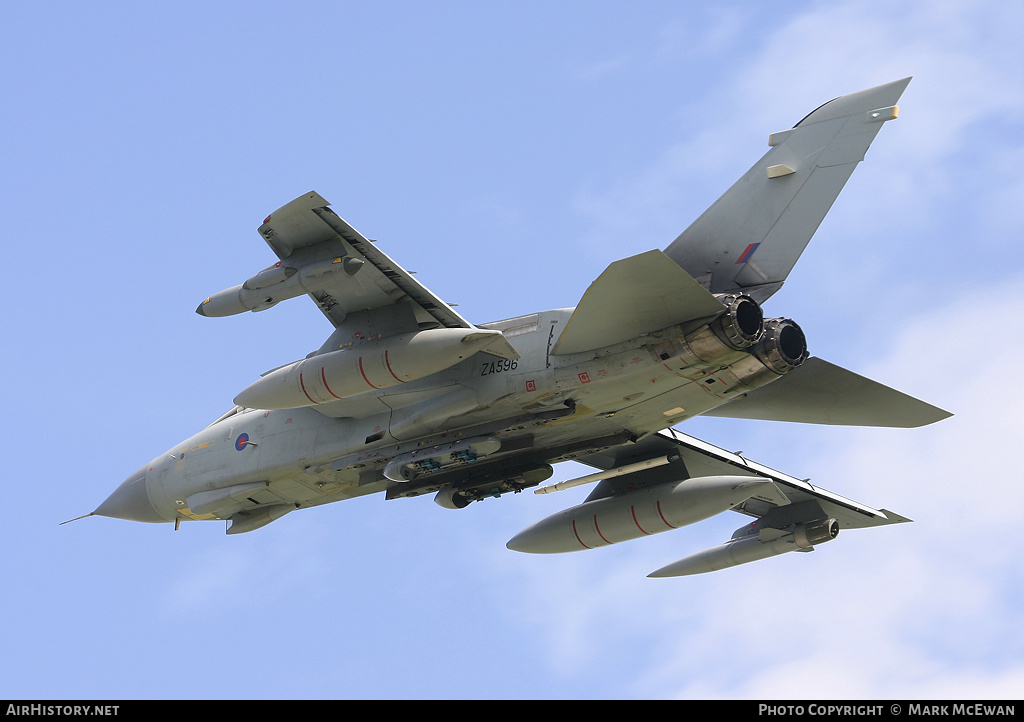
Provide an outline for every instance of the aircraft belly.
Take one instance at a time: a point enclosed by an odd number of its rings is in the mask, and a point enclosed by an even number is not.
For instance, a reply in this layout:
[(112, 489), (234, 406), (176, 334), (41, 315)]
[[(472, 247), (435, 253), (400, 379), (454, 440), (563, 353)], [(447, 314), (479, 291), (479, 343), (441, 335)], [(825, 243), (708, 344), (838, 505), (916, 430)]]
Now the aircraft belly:
[(692, 382), (686, 382), (681, 385), (650, 396), (614, 412), (614, 416), (608, 415), (620, 425), (640, 433), (646, 433), (660, 430), (700, 414), (713, 403), (704, 387)]
[[(710, 373), (701, 373), (689, 368), (675, 368), (656, 356), (652, 346), (637, 346), (610, 356), (600, 357), (559, 369), (555, 373), (561, 392), (575, 401), (578, 413), (561, 423), (574, 425), (578, 417), (592, 415), (609, 420), (611, 426), (624, 427), (642, 433), (659, 430), (718, 405), (747, 389), (729, 366), (723, 366)], [(744, 352), (736, 355), (736, 364), (744, 364), (752, 357)]]
[[(624, 440), (657, 431), (717, 406), (775, 377), (751, 352), (726, 350), (705, 362), (686, 354), (707, 351), (692, 341), (705, 331), (676, 326), (592, 352), (555, 356), (549, 355), (557, 323), (538, 323), (536, 332), (515, 339), (520, 359), (503, 359), (481, 352), (427, 379), (403, 385), (401, 393), (379, 393), (370, 397), (383, 411), (360, 418), (334, 418), (312, 408), (242, 412), (216, 423), (186, 443), (175, 464), (176, 480), (164, 493), (185, 516), (191, 516), (182, 500), (195, 493), (256, 482), (266, 483), (265, 499), (250, 495), (236, 500), (245, 512), (272, 504), (318, 505), (388, 489), (382, 470), (390, 460), (424, 444), (445, 443), (453, 439), (491, 434), (505, 442), (530, 434), (529, 450), (509, 445), (485, 453), (489, 461), (557, 462), (592, 449), (590, 442), (625, 433)], [(213, 512), (219, 517), (238, 509), (226, 506)], [(565, 312), (552, 312), (551, 320), (557, 322)]]

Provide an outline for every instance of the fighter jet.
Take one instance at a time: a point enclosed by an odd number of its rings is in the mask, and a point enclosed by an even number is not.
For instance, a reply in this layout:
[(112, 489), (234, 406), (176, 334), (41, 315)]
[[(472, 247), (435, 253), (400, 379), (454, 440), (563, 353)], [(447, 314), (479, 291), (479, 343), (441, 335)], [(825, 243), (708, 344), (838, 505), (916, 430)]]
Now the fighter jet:
[[(895, 118), (908, 78), (828, 101), (790, 129), (770, 135), (768, 152), (669, 246), (615, 261), (590, 285), (575, 308), (551, 310), (478, 325), (464, 318), (343, 219), (315, 192), (306, 193), (270, 214), (257, 230), (279, 260), (238, 285), (206, 298), (195, 311), (209, 318), (266, 310), (286, 299), (306, 294), (333, 325), (335, 331), (311, 354), (268, 372), (237, 392), (231, 409), (198, 432), (137, 469), (91, 514), (143, 522), (225, 519), (227, 535), (254, 531), (296, 510), (381, 492), (388, 501), (429, 494), (446, 510), (532, 488), (539, 494), (596, 482), (586, 501), (540, 521), (509, 540), (508, 549), (531, 553), (555, 553), (593, 549), (689, 525), (730, 509), (750, 518), (729, 541), (656, 570), (651, 576), (680, 576), (711, 571), (792, 551), (808, 551), (837, 537), (838, 531), (910, 521), (893, 511), (875, 509), (676, 431), (675, 425), (698, 415), (841, 425), (919, 427), (951, 414), (809, 354), (804, 334), (791, 318), (764, 318), (761, 305), (780, 288), (820, 223), (883, 124)], [(596, 470), (578, 479), (544, 486), (558, 463), (573, 460)]]

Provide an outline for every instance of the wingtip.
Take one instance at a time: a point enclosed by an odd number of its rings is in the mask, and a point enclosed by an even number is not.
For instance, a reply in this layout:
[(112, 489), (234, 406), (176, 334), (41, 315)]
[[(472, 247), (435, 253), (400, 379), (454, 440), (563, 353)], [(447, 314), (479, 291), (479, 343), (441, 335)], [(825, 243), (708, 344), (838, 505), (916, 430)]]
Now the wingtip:
[(883, 508), (880, 511), (886, 518), (888, 524), (909, 523), (913, 523), (914, 520), (887, 509)]
[(906, 428), (920, 428), (934, 424), (947, 419), (953, 417), (953, 413), (927, 403), (919, 401), (923, 408), (920, 412), (919, 418), (900, 424), (895, 424), (895, 426)]

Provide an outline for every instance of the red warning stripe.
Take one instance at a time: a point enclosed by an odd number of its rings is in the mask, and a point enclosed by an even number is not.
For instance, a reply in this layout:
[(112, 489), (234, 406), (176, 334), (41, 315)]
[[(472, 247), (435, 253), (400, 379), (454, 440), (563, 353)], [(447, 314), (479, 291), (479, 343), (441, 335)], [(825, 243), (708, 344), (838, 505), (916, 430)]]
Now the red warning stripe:
[(670, 528), (673, 529), (677, 528), (677, 527), (668, 522), (664, 516), (660, 504), (660, 500), (656, 502), (658, 513), (663, 522)]
[(388, 350), (385, 350), (385, 354), (384, 357), (386, 366), (389, 372), (395, 379), (401, 383), (404, 383), (405, 381), (397, 376), (392, 369), (389, 362)]
[(318, 402), (310, 396), (304, 385), (303, 375), (300, 371), (300, 386), (303, 392), (306, 396), (313, 404), (317, 404)]
[(325, 388), (334, 398), (338, 399), (342, 399), (342, 397), (337, 396), (330, 388), (326, 379), (325, 374), (325, 370), (323, 366), (321, 369), (321, 377)]
[(599, 528), (597, 520), (597, 516), (596, 513), (593, 517), (593, 521), (595, 529), (600, 538), (608, 544), (612, 543), (604, 537)]
[(573, 519), (572, 524), (574, 534), (577, 540), (583, 548), (587, 549), (591, 548), (582, 541), (577, 530), (576, 525), (575, 519)]
[(652, 534), (654, 532), (648, 532), (642, 528), (637, 519), (635, 511), (635, 506), (631, 506), (631, 512), (634, 523), (636, 526), (643, 534), (648, 535)]
[(372, 388), (379, 391), (379, 388), (371, 383), (367, 377), (363, 368), (363, 358), (359, 357), (358, 363), (360, 372), (365, 382)]

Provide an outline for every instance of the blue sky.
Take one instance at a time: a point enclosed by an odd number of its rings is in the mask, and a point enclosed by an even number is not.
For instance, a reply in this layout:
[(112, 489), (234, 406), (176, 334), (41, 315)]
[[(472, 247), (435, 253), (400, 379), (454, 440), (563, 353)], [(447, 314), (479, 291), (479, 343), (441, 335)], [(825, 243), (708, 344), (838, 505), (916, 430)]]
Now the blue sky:
[[(0, 696), (19, 698), (824, 698), (1019, 697), (1024, 685), (1024, 580), (1017, 547), (1021, 391), (1016, 382), (1024, 305), (1020, 265), (1024, 98), (1023, 10), (1016, 2), (867, 2), (721, 3), (334, 3), (19, 4), (6, 8), (0, 59), (2, 189), (8, 281), (1, 290), (5, 352), (0, 358), (7, 515), (0, 529), (4, 586), (0, 632)], [(915, 524), (846, 534), (810, 555), (790, 555), (698, 578), (651, 580), (649, 571), (727, 538), (745, 519), (729, 514), (677, 532), (585, 554), (539, 557), (510, 553), (503, 544), (521, 528), (584, 497), (587, 490), (489, 500), (456, 513), (421, 499), (388, 502), (376, 496), (298, 513), (251, 534), (226, 538), (221, 524), (145, 525), (100, 518), (57, 524), (91, 510), (133, 470), (214, 419), (260, 373), (318, 348), (331, 327), (306, 299), (297, 299), (260, 314), (208, 320), (193, 313), (198, 302), (276, 260), (254, 230), (268, 213), (306, 190), (317, 190), (348, 220), (473, 322), (574, 305), (593, 278), (615, 259), (665, 246), (764, 152), (769, 132), (787, 129), (824, 100), (909, 75), (915, 79), (788, 281), (765, 310), (800, 322), (815, 354), (947, 408), (956, 417), (918, 431), (845, 429), (707, 419), (681, 429), (862, 502), (911, 516)]]

